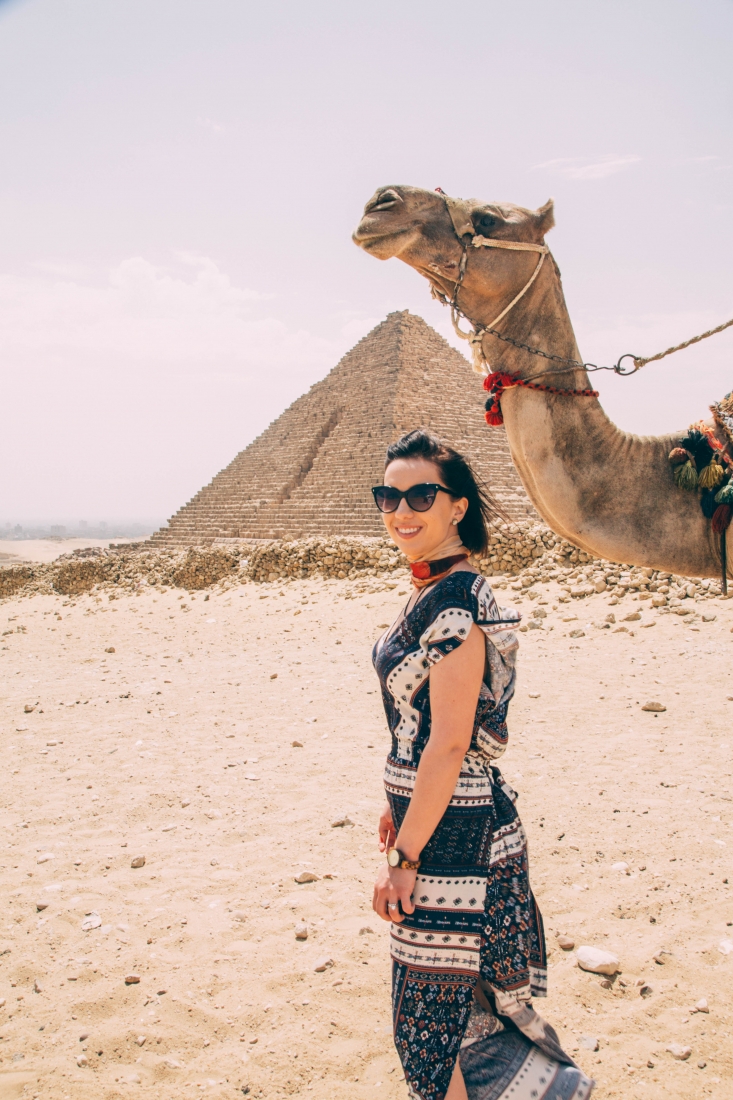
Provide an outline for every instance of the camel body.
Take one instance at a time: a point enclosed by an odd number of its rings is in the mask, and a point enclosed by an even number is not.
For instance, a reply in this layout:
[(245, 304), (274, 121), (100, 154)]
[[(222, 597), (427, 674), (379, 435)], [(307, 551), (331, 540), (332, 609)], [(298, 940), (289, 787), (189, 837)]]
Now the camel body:
[[(553, 530), (593, 556), (685, 576), (720, 577), (720, 540), (701, 511), (697, 494), (676, 487), (667, 455), (687, 431), (663, 437), (641, 437), (619, 430), (606, 415), (597, 398), (560, 396), (513, 386), (501, 396), (501, 406), (512, 457), (527, 492), (538, 512)], [(459, 309), (475, 326), (490, 325), (529, 281), (538, 262), (537, 253), (473, 246), (472, 236), (540, 244), (554, 223), (551, 201), (536, 212), (508, 204), (486, 204), (475, 201), (445, 200), (440, 194), (406, 186), (381, 187), (367, 205), (353, 240), (379, 259), (398, 257), (427, 278), (437, 293), (451, 301), (465, 250), (466, 260), (458, 298)], [(581, 361), (555, 261), (549, 255), (528, 291), (500, 322), (497, 329), (518, 342), (576, 361)], [(564, 389), (592, 389), (586, 370), (551, 373), (552, 364), (485, 333), (481, 348), (492, 369)]]

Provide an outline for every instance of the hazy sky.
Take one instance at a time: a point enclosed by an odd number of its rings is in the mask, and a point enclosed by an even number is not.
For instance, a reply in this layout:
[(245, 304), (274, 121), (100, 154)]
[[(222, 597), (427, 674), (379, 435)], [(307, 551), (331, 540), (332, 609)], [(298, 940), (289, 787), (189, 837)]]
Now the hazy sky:
[[(2, 377), (0, 520), (166, 517), (180, 506), (389, 311), (409, 307), (449, 337), (446, 312), (430, 299), (426, 282), (397, 260), (382, 264), (356, 249), (349, 239), (364, 204), (379, 184), (406, 183), (535, 207), (555, 195), (557, 226), (550, 236), (583, 355), (596, 361), (653, 351), (733, 316), (733, 2), (726, 0), (394, 0), (386, 4), (279, 0), (0, 0), (0, 366)], [(602, 377), (599, 386), (608, 412), (626, 429), (652, 433), (687, 425), (733, 385), (732, 331), (629, 380)]]

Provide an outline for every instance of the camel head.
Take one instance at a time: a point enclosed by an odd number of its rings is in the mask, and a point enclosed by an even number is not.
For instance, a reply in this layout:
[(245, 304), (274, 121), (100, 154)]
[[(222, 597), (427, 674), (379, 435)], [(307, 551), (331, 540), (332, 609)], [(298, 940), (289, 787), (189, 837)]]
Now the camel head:
[[(505, 203), (485, 203), (478, 200), (454, 199), (441, 193), (408, 186), (380, 187), (366, 205), (363, 217), (353, 235), (356, 244), (380, 259), (398, 257), (426, 277), (438, 294), (451, 299), (464, 249), (477, 237), (541, 244), (545, 234), (554, 224), (552, 199), (535, 211)], [(537, 262), (536, 253), (473, 247), (461, 289), (461, 298), (466, 312), (474, 321), (484, 321), (502, 300), (513, 296), (531, 274)]]

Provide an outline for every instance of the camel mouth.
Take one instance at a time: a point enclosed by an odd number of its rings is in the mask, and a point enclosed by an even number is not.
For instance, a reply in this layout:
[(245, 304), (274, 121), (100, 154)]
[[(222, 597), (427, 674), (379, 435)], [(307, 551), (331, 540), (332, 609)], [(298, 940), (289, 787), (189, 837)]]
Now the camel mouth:
[(352, 235), (353, 242), (368, 252), (376, 253), (386, 258), (394, 254), (390, 246), (390, 242), (408, 232), (411, 227), (390, 225), (395, 213), (401, 213), (404, 206), (404, 199), (394, 187), (386, 187), (378, 190), (365, 206), (362, 219)]

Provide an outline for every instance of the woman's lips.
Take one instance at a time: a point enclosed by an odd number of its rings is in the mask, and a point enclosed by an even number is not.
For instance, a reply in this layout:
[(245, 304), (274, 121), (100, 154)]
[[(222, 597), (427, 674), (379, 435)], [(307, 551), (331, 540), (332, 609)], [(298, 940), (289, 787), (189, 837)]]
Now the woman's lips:
[(421, 529), (420, 527), (413, 527), (405, 528), (395, 527), (394, 529), (396, 534), (401, 538), (411, 538), (420, 533)]

